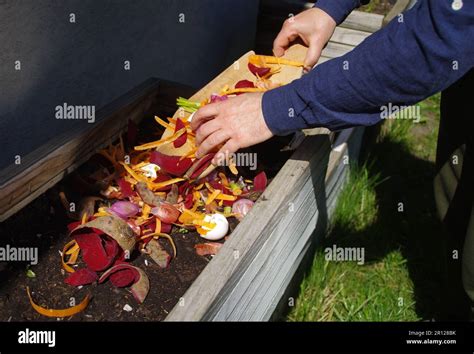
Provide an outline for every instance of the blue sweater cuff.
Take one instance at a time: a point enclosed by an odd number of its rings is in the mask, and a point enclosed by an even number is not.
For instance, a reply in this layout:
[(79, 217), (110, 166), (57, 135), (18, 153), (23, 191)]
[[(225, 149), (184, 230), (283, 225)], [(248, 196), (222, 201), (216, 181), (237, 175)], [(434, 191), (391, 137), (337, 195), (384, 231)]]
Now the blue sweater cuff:
[(358, 8), (361, 4), (361, 0), (318, 0), (314, 6), (316, 8), (318, 8), (324, 11), (333, 18), (338, 25), (343, 22), (348, 15), (356, 8)]
[(291, 83), (290, 84), (270, 90), (264, 93), (262, 100), (262, 111), (264, 118), (266, 124), (272, 133), (279, 136), (287, 135), (308, 127), (307, 123), (298, 115), (297, 108), (293, 106), (291, 97), (292, 92)]

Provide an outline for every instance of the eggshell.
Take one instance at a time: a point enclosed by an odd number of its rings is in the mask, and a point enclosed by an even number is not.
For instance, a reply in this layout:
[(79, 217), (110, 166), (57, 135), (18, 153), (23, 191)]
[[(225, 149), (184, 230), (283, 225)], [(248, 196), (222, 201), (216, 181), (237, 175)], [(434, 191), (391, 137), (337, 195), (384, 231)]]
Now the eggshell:
[(152, 163), (148, 163), (150, 164), (145, 165), (139, 169), (144, 172), (144, 174), (146, 177), (156, 179), (157, 177), (157, 171), (161, 168), (157, 165)]
[(227, 233), (229, 228), (228, 222), (226, 217), (221, 214), (215, 213), (217, 214), (206, 215), (203, 221), (215, 223), (217, 225), (213, 229), (209, 229), (205, 227), (202, 228), (209, 231), (204, 235), (200, 235), (205, 239), (214, 241), (222, 239)]

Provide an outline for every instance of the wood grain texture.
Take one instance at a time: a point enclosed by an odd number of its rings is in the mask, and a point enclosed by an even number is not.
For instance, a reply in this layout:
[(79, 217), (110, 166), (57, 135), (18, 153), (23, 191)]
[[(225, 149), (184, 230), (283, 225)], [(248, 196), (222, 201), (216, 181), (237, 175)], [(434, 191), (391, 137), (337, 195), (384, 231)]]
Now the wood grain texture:
[(379, 30), (382, 26), (382, 24), (384, 17), (383, 15), (362, 12), (360, 11), (353, 11), (340, 26), (344, 28), (348, 28), (361, 31), (372, 33)]
[[(257, 257), (259, 261), (264, 262), (265, 258), (257, 255), (273, 231), (282, 230), (283, 225), (278, 218), (281, 214), (288, 212), (289, 204), (297, 191), (310, 176), (308, 165), (313, 161), (317, 161), (322, 157), (312, 154), (323, 146), (322, 136), (314, 136), (303, 145), (284, 166), (254, 206), (252, 212), (247, 215), (234, 231), (219, 252), (204, 270), (184, 295), (184, 306), (177, 305), (167, 318), (168, 321), (185, 320), (200, 320), (212, 316), (208, 312), (214, 302), (224, 301), (224, 293), (230, 294), (234, 288), (229, 282), (238, 283), (240, 276), (235, 272), (238, 268), (239, 273), (245, 271), (245, 264), (249, 264)], [(214, 307), (214, 312), (216, 311), (215, 306), (219, 307), (218, 302)], [(329, 148), (328, 142), (325, 149)]]
[[(227, 320), (234, 321), (268, 320), (274, 316), (274, 312), (301, 261), (312, 243), (316, 242), (324, 234), (325, 226), (332, 213), (350, 167), (345, 163), (343, 157), (350, 154), (354, 159), (358, 154), (363, 129), (357, 129), (340, 136), (331, 149), (328, 135), (319, 135), (307, 137), (304, 143), (284, 166), (272, 182), (254, 208), (234, 231), (229, 239), (184, 295), (183, 306), (177, 305), (165, 320), (169, 321)], [(322, 231), (315, 234), (316, 229)]]
[(338, 43), (347, 45), (352, 46), (357, 46), (371, 34), (370, 32), (365, 32), (357, 30), (351, 28), (337, 27), (336, 28), (330, 40), (331, 43)]

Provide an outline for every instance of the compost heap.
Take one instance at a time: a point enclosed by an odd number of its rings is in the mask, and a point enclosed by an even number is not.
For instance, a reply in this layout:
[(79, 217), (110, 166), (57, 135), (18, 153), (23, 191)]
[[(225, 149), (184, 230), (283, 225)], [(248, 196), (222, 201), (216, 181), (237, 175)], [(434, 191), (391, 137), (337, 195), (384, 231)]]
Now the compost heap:
[[(64, 281), (72, 286), (84, 286), (96, 282), (100, 284), (108, 281), (116, 287), (129, 288), (138, 303), (143, 303), (151, 287), (145, 271), (129, 263), (130, 256), (135, 250), (148, 255), (161, 267), (165, 269), (177, 254), (171, 233), (172, 228), (183, 230), (195, 229), (202, 238), (212, 241), (196, 245), (196, 252), (201, 255), (214, 255), (223, 244), (216, 241), (224, 238), (228, 232), (228, 217), (236, 217), (239, 221), (247, 214), (268, 183), (264, 172), (260, 172), (251, 180), (241, 177), (232, 159), (225, 167), (212, 165), (215, 151), (196, 159), (195, 133), (191, 129), (189, 123), (193, 113), (204, 105), (218, 101), (226, 100), (231, 96), (251, 92), (262, 92), (281, 85), (270, 80), (271, 76), (280, 70), (280, 65), (303, 66), (303, 63), (268, 56), (250, 55), (248, 67), (255, 77), (255, 81), (243, 80), (236, 83), (233, 88), (226, 87), (203, 102), (193, 102), (181, 97), (177, 99), (178, 108), (187, 113), (165, 120), (155, 116), (156, 122), (165, 129), (159, 140), (134, 147), (133, 151), (125, 151), (123, 139), (99, 153), (111, 163), (106, 170), (108, 184), (101, 192), (103, 198), (88, 197), (80, 213), (69, 214), (78, 220), (68, 225), (71, 241), (66, 244), (61, 253), (61, 265), (68, 274)], [(27, 289), (31, 304), (37, 312), (50, 317), (67, 317), (84, 310), (90, 300), (89, 295), (78, 305), (62, 310), (48, 309), (37, 305)], [(159, 244), (158, 239), (169, 241), (174, 251), (171, 255)], [(97, 199), (107, 199), (107, 206), (95, 207)], [(128, 136), (133, 135), (137, 127), (129, 126)], [(77, 268), (80, 256), (85, 267)], [(192, 114), (187, 119), (183, 117)]]

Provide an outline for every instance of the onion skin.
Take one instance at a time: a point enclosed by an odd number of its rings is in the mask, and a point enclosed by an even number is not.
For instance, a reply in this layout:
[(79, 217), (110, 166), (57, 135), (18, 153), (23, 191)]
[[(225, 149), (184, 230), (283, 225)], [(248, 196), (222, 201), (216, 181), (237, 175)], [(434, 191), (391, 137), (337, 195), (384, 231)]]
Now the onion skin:
[(253, 182), (254, 186), (253, 190), (259, 192), (263, 192), (266, 188), (268, 181), (267, 177), (264, 171), (263, 171), (256, 175)]
[(225, 95), (221, 96), (216, 94), (212, 94), (210, 99), (210, 103), (216, 103), (214, 102), (224, 101), (228, 99), (229, 98)]
[(232, 213), (236, 215), (236, 218), (240, 221), (243, 219), (252, 208), (254, 204), (253, 200), (247, 199), (240, 199), (233, 203), (232, 208)]
[(134, 220), (132, 219), (127, 221), (128, 226), (132, 229), (134, 233), (138, 236), (141, 234), (141, 230), (140, 226), (136, 224)]
[(204, 243), (198, 244), (194, 246), (197, 255), (204, 256), (209, 255), (213, 255), (217, 254), (217, 253), (223, 245), (223, 243), (213, 242), (208, 242)]
[(139, 211), (140, 209), (137, 205), (131, 202), (125, 201), (118, 201), (112, 205), (109, 209), (112, 212), (123, 219), (127, 219), (127, 218), (135, 216)]
[(171, 204), (165, 202), (161, 202), (159, 206), (152, 208), (151, 213), (154, 215), (163, 222), (166, 223), (170, 224), (175, 222), (179, 218), (180, 214), (179, 210)]

